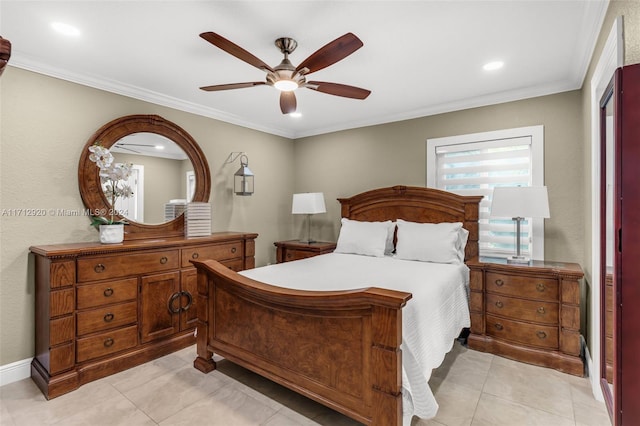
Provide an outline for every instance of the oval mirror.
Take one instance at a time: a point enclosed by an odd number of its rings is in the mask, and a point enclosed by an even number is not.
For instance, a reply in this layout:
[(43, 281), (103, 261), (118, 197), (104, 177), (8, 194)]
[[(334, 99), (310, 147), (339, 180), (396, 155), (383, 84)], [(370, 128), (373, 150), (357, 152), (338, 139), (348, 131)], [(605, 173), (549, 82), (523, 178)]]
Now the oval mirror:
[(125, 220), (130, 224), (125, 227), (125, 239), (133, 239), (184, 236), (184, 220), (182, 212), (187, 201), (208, 201), (210, 189), (210, 174), (206, 158), (197, 144), (189, 134), (177, 125), (157, 115), (132, 115), (113, 120), (101, 128), (88, 140), (81, 154), (78, 173), (80, 192), (86, 208), (93, 212), (107, 212), (111, 207), (101, 185), (98, 168), (89, 158), (89, 147), (98, 142), (113, 153), (115, 163), (133, 163), (133, 170), (129, 183), (135, 195), (116, 201), (116, 218)]

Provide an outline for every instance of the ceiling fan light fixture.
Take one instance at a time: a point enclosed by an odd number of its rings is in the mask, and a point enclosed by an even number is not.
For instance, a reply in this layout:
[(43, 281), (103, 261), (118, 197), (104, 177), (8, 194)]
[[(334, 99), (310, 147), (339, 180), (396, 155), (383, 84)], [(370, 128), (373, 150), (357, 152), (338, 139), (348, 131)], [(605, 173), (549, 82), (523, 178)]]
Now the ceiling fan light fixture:
[(299, 86), (297, 82), (293, 80), (283, 79), (282, 79), (275, 82), (274, 85), (275, 88), (281, 91), (292, 91), (296, 90)]

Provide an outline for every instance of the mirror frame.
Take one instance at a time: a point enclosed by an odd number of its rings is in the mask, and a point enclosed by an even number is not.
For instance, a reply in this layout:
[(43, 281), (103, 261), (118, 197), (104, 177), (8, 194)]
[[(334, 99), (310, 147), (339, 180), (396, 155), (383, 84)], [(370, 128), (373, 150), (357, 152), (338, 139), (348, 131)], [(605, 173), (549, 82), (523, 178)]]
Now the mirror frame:
[[(209, 167), (204, 154), (191, 135), (179, 126), (157, 115), (131, 115), (118, 118), (104, 125), (92, 135), (84, 146), (79, 160), (78, 175), (79, 188), (81, 197), (86, 208), (92, 211), (109, 210), (110, 206), (102, 189), (98, 167), (89, 158), (90, 153), (88, 148), (99, 141), (105, 148), (111, 148), (117, 141), (126, 136), (134, 133), (143, 132), (159, 134), (171, 140), (184, 150), (192, 164), (196, 180), (196, 186), (192, 201), (199, 202), (207, 202), (210, 196), (211, 180)], [(147, 224), (135, 222), (116, 214), (117, 220), (125, 220), (129, 223), (125, 227), (125, 240), (135, 240), (152, 238), (184, 237), (184, 214), (171, 221), (158, 224)]]

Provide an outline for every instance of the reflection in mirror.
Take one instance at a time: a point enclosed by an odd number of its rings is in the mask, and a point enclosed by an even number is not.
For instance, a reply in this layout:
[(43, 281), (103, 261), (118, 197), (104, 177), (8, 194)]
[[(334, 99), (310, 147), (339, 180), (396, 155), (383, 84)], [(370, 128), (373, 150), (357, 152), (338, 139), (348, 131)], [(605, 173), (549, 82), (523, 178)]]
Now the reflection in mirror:
[(185, 203), (192, 200), (195, 183), (195, 176), (192, 163), (184, 151), (175, 143), (162, 135), (146, 132), (138, 132), (126, 136), (118, 140), (111, 149), (116, 163), (123, 163), (127, 162), (133, 164), (133, 172), (130, 177), (129, 184), (133, 191), (133, 197), (117, 199), (116, 209), (128, 219), (139, 223), (156, 224), (172, 220), (181, 213)]
[[(131, 208), (126, 218), (129, 223), (125, 228), (125, 241), (156, 238), (184, 237), (184, 219), (180, 214), (173, 219), (165, 220), (163, 208), (165, 203), (177, 199), (186, 201), (187, 198), (195, 202), (208, 202), (211, 182), (209, 167), (204, 153), (190, 134), (176, 124), (156, 115), (131, 115), (117, 118), (105, 124), (91, 136), (81, 151), (78, 169), (78, 183), (82, 200), (86, 208), (95, 211), (107, 211), (110, 206), (101, 185), (98, 169), (89, 157), (89, 147), (97, 143), (111, 150), (130, 135), (135, 135), (130, 145), (155, 145), (166, 140), (171, 141), (180, 148), (189, 160), (179, 159), (169, 159), (156, 156), (142, 156), (140, 150), (151, 147), (134, 146), (124, 147), (126, 153), (115, 153), (119, 162), (128, 161), (144, 166), (143, 176), (145, 181), (144, 186), (140, 185), (141, 201)], [(168, 185), (161, 183), (162, 178), (170, 174), (164, 169), (161, 176), (150, 175), (151, 162), (160, 160), (181, 163), (179, 177), (172, 173), (171, 182), (179, 187), (174, 194), (166, 192)], [(162, 187), (165, 194), (160, 197), (162, 201), (150, 207), (149, 202), (152, 183), (154, 188)], [(142, 222), (128, 218), (132, 215), (140, 215)], [(154, 139), (150, 142), (144, 138), (154, 134)], [(124, 156), (137, 155), (135, 160)], [(175, 165), (166, 169), (177, 169)], [(134, 138), (145, 139), (141, 142)], [(117, 215), (118, 221), (123, 216)], [(165, 150), (170, 150), (168, 145)]]
[(603, 108), (604, 128), (604, 168), (601, 172), (604, 178), (604, 191), (605, 213), (603, 218), (605, 231), (605, 242), (604, 246), (605, 254), (605, 261), (602, 267), (605, 274), (605, 313), (604, 317), (605, 343), (605, 378), (611, 387), (613, 380), (613, 276), (615, 238), (614, 229), (614, 178), (615, 174), (614, 147), (613, 97), (610, 97)]

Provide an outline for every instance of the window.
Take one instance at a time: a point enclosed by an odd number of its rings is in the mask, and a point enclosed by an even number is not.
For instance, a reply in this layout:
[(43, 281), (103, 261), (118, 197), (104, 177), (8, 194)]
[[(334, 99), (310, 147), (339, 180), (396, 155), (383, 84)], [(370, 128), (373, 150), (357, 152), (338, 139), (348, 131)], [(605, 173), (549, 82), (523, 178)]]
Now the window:
[[(515, 223), (509, 218), (490, 218), (491, 200), (494, 186), (544, 186), (543, 171), (543, 126), (535, 126), (521, 128), (441, 138), (427, 140), (427, 186), (452, 192), (462, 195), (484, 195), (480, 207), (480, 256), (506, 257), (515, 253)], [(543, 219), (526, 218), (522, 223), (521, 234), (521, 254), (537, 259), (544, 259), (544, 238)]]

